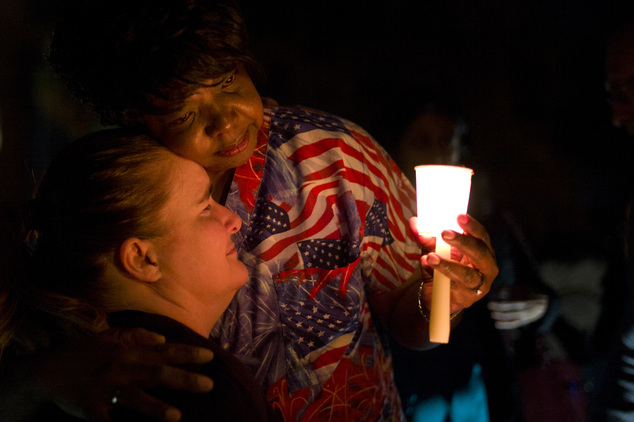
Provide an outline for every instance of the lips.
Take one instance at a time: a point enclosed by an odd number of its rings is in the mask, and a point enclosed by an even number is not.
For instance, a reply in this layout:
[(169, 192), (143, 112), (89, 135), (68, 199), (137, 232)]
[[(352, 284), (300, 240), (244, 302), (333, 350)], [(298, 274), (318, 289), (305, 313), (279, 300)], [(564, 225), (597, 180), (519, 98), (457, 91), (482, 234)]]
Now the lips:
[(237, 250), (235, 249), (235, 245), (232, 243), (230, 248), (229, 249), (227, 253), (227, 255), (237, 254)]
[(249, 132), (247, 132), (240, 142), (239, 142), (234, 146), (229, 148), (222, 151), (217, 152), (217, 155), (224, 157), (230, 157), (239, 153), (243, 151), (247, 148), (249, 140)]

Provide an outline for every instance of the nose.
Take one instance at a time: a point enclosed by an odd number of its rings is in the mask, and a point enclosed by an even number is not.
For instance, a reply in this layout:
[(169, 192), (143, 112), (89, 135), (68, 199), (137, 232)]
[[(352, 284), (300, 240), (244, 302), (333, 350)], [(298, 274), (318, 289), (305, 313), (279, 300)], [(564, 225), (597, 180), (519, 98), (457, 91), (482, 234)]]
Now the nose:
[(217, 203), (215, 203), (218, 208), (217, 212), (220, 219), (223, 223), (228, 233), (231, 234), (236, 233), (240, 228), (242, 224), (242, 220), (240, 218), (236, 213), (221, 205)]
[(224, 100), (222, 101), (216, 101), (215, 104), (209, 106), (207, 111), (205, 131), (206, 135), (212, 138), (218, 137), (226, 133), (232, 137), (231, 132), (235, 126), (239, 116), (231, 100)]
[(236, 233), (240, 228), (242, 224), (242, 221), (238, 215), (234, 212), (227, 209), (230, 215), (227, 224), (230, 234)]

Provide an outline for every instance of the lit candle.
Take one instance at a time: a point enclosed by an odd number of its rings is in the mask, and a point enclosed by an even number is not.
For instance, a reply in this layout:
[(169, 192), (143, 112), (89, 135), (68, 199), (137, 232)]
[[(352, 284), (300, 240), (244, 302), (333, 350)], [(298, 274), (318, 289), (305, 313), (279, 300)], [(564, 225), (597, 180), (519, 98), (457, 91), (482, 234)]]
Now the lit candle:
[[(450, 246), (442, 240), (440, 235), (443, 230), (454, 230), (460, 233), (461, 229), (457, 223), (457, 216), (467, 212), (473, 170), (464, 167), (437, 165), (422, 165), (415, 167), (416, 175), (418, 226), (419, 233), (426, 236), (432, 236), (436, 238), (436, 252), (442, 259), (450, 259)], [(432, 302), (430, 312), (430, 341), (436, 343), (448, 343), (450, 330), (450, 291), (451, 283), (449, 278), (438, 271), (434, 271), (433, 280)]]

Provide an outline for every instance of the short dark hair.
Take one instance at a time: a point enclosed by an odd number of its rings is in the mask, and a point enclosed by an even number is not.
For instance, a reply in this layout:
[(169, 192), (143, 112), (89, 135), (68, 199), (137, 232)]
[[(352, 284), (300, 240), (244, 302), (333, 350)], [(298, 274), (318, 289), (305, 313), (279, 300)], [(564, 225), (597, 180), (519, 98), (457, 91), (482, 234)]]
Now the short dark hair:
[(23, 234), (17, 240), (14, 266), (10, 276), (3, 279), (0, 294), (0, 351), (9, 346), (18, 351), (27, 352), (48, 346), (55, 340), (95, 331), (106, 320), (102, 307), (108, 300), (107, 292), (102, 283), (105, 264), (110, 261), (116, 263), (115, 255), (124, 241), (132, 237), (150, 239), (159, 237), (165, 233), (165, 223), (162, 212), (171, 192), (168, 183), (175, 155), (152, 138), (122, 129), (108, 129), (86, 136), (70, 144), (59, 153), (48, 168), (27, 208)]
[(103, 122), (127, 127), (142, 126), (141, 116), (148, 114), (159, 114), (173, 111), (157, 109), (153, 100), (159, 98), (177, 105), (203, 85), (202, 81), (218, 77), (235, 69), (238, 64), (243, 64), (256, 81), (264, 74), (249, 49), (247, 30), (236, 5), (231, 2), (220, 2), (212, 0), (74, 0), (65, 15), (57, 24), (52, 39), (49, 58), (54, 69), (74, 95), (100, 115)]

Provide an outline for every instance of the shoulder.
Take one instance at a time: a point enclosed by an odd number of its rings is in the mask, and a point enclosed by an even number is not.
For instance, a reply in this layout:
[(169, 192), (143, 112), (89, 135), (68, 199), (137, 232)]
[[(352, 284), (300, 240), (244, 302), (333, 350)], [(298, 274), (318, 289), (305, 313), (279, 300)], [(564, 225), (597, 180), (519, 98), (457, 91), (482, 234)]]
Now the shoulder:
[(330, 132), (334, 134), (348, 135), (355, 132), (360, 132), (367, 134), (365, 130), (353, 122), (347, 119), (324, 111), (303, 106), (281, 107), (270, 107), (271, 130), (279, 132), (300, 133), (312, 130), (320, 130)]
[[(271, 107), (270, 112), (270, 123), (269, 144), (272, 149), (287, 147), (295, 149), (308, 144), (322, 148), (352, 148), (359, 151), (366, 150), (383, 155), (387, 155), (382, 147), (367, 131), (357, 124), (345, 118), (323, 111), (303, 106), (294, 106), (292, 107)], [(323, 145), (314, 145), (321, 140)]]

